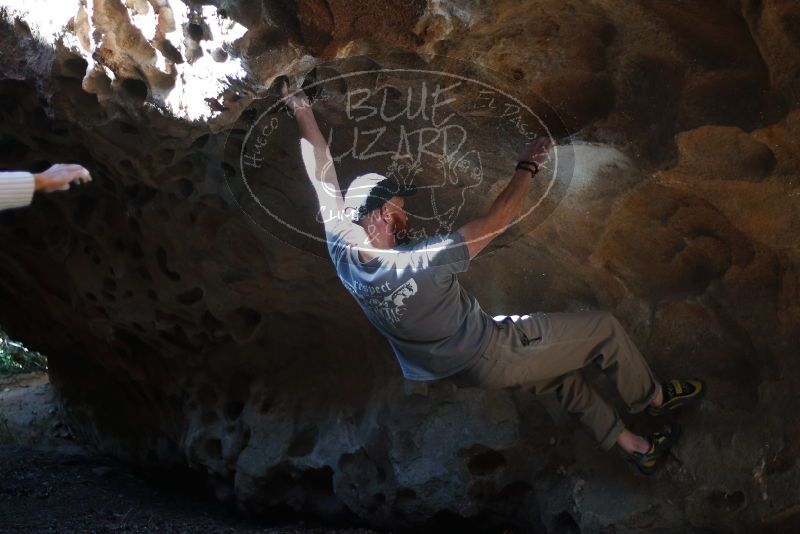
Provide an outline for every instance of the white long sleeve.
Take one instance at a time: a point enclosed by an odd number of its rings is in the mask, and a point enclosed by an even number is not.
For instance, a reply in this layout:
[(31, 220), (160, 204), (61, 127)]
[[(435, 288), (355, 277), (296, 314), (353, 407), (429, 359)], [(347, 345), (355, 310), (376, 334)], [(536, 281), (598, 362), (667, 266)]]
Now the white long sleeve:
[(34, 192), (35, 184), (33, 174), (22, 171), (20, 172), (15, 171), (11, 172), (0, 172), (0, 210), (26, 206), (31, 203)]

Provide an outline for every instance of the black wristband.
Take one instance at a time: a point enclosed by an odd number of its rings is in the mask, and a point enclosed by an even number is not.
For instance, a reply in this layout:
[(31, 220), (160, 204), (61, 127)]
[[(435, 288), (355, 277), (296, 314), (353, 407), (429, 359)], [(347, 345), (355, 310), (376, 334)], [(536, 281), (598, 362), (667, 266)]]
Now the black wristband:
[[(534, 175), (538, 173), (539, 168), (538, 164), (534, 161), (519, 161), (514, 169), (517, 170), (522, 169), (527, 170)], [(530, 165), (533, 165), (533, 169), (530, 168)]]

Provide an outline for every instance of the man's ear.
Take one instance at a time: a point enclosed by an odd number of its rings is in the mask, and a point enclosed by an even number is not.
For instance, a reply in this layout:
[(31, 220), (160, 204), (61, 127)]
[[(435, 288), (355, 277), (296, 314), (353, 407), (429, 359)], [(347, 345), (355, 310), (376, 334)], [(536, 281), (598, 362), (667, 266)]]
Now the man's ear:
[(380, 207), (380, 215), (384, 222), (389, 223), (393, 222), (392, 221), (391, 212), (390, 213), (389, 203), (387, 202)]

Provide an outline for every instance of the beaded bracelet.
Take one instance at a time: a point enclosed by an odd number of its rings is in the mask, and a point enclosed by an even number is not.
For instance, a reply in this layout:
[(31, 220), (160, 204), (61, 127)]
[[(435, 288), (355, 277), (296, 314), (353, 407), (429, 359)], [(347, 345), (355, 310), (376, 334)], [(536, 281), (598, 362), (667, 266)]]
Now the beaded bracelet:
[[(539, 168), (538, 164), (534, 161), (521, 161), (516, 164), (515, 170), (523, 169), (528, 171), (532, 173), (532, 175), (537, 175)], [(533, 165), (534, 169), (530, 169), (530, 165)]]

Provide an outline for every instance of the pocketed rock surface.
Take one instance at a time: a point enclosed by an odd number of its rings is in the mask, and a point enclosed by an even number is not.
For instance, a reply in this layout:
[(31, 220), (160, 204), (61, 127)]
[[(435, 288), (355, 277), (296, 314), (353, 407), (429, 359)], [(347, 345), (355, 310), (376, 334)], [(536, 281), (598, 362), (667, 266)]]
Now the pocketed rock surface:
[[(338, 521), (361, 520), (376, 528), (505, 527), (526, 531), (652, 531), (790, 529), (800, 524), (800, 420), (796, 408), (800, 366), (800, 4), (787, 0), (578, 1), (348, 2), (325, 0), (193, 3), (95, 0), (67, 10), (57, 38), (36, 27), (36, 13), (8, 14), (0, 27), (0, 167), (39, 170), (54, 162), (77, 161), (91, 170), (95, 181), (63, 193), (36, 197), (32, 208), (0, 213), (0, 322), (10, 335), (49, 356), (50, 376), (74, 436), (126, 461), (157, 468), (186, 467), (208, 478), (217, 498), (258, 515), (282, 506)], [(323, 129), (334, 128), (333, 153), (345, 155), (353, 121), (340, 111), (347, 91), (393, 83), (392, 106), (412, 83), (389, 68), (457, 72), (508, 92), (550, 126), (567, 172), (539, 213), (508, 230), (459, 278), (491, 315), (604, 308), (618, 317), (659, 375), (705, 378), (709, 396), (679, 418), (685, 431), (664, 469), (652, 478), (641, 477), (615, 453), (602, 455), (550, 397), (535, 398), (524, 388), (499, 392), (404, 380), (388, 346), (340, 284), (326, 255), (313, 191), (305, 181), (296, 128), (274, 104), (274, 80), (283, 73), (311, 85), (329, 78), (327, 100), (309, 86)], [(462, 180), (437, 192), (438, 206), (454, 206), (444, 227), (453, 228), (483, 213), (510, 174), (522, 137), (499, 131), (489, 116), (454, 102), (448, 109), (480, 151), (481, 181)], [(241, 149), (259, 116), (281, 121), (248, 185), (289, 226), (272, 224), (244, 188)], [(345, 158), (337, 167), (344, 185), (375, 162)], [(653, 430), (659, 423), (640, 415), (628, 420), (636, 430)], [(382, 127), (377, 114), (357, 123), (362, 132)], [(385, 135), (374, 149), (396, 147), (396, 139)], [(344, 76), (357, 70), (371, 73), (364, 81)]]
[(201, 473), (183, 469), (168, 472), (129, 464), (95, 450), (87, 444), (76, 443), (66, 423), (46, 373), (35, 372), (0, 377), (0, 525), (2, 534), (53, 533), (95, 534), (100, 532), (202, 534), (211, 533), (312, 534), (373, 534), (377, 531), (362, 528), (322, 527), (328, 521), (293, 515), (288, 509), (282, 516), (265, 521), (263, 517), (243, 517), (234, 507), (215, 502), (206, 490), (206, 481)]

